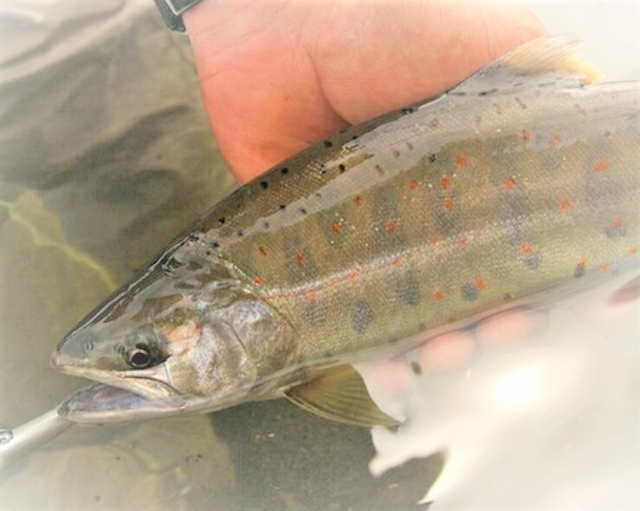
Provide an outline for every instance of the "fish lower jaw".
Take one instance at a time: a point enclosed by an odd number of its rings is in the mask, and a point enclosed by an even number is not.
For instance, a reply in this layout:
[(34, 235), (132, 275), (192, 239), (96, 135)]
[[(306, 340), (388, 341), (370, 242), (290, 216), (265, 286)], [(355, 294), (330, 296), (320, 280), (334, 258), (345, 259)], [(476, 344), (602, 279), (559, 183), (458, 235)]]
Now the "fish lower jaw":
[(109, 371), (102, 371), (94, 369), (87, 369), (75, 366), (61, 366), (56, 368), (62, 374), (83, 378), (128, 391), (150, 400), (179, 398), (180, 394), (173, 387), (161, 381), (142, 376), (131, 376), (129, 373)]

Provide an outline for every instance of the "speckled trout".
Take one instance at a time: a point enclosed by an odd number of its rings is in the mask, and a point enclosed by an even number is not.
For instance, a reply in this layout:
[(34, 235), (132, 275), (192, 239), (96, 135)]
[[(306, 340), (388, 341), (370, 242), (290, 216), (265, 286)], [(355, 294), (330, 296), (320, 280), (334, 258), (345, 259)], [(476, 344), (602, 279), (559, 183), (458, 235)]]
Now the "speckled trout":
[(597, 83), (600, 73), (581, 58), (571, 37), (548, 37), (529, 42), (486, 67), (447, 93), (336, 134), (277, 166), (218, 204), (186, 235), (175, 242), (148, 269), (91, 314), (60, 343), (51, 359), (56, 370), (101, 382), (70, 396), (59, 413), (75, 421), (104, 421), (166, 415), (190, 411), (213, 411), (247, 401), (285, 396), (302, 407), (329, 418), (357, 424), (390, 424), (392, 420), (375, 407), (352, 363), (380, 353), (401, 352), (436, 333), (471, 322), (489, 313), (579, 286), (590, 286), (637, 268), (640, 237), (640, 83)]

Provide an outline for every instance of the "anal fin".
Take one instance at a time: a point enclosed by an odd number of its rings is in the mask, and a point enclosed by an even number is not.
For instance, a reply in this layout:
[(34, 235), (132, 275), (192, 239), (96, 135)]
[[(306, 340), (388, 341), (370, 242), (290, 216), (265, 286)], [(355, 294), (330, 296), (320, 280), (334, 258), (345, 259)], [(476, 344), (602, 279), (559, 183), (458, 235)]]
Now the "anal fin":
[(360, 374), (351, 366), (345, 365), (322, 371), (317, 377), (310, 381), (287, 390), (285, 394), (288, 400), (300, 407), (318, 416), (338, 422), (354, 425), (369, 427), (377, 425), (390, 427), (399, 425), (398, 421), (381, 411), (371, 398)]

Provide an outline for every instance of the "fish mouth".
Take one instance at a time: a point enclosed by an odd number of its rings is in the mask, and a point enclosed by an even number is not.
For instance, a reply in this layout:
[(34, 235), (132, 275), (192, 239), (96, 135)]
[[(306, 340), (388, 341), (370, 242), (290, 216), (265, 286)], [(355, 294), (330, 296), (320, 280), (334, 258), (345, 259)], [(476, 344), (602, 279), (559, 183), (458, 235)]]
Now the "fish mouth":
[(167, 377), (162, 366), (146, 370), (128, 371), (116, 371), (85, 367), (76, 363), (66, 360), (64, 356), (54, 351), (51, 357), (51, 367), (62, 374), (84, 378), (90, 380), (136, 394), (146, 400), (166, 400), (179, 401), (184, 398), (181, 393), (166, 381)]
[(123, 388), (96, 382), (71, 394), (58, 408), (58, 414), (68, 420), (81, 423), (101, 423), (134, 421), (179, 414), (185, 410), (187, 403), (185, 399), (149, 399), (142, 395)]

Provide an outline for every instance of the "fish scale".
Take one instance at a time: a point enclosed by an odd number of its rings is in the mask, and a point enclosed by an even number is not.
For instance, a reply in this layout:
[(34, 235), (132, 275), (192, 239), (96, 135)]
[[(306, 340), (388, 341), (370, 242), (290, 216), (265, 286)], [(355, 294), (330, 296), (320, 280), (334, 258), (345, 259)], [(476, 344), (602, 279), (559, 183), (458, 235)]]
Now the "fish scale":
[[(418, 341), (495, 311), (548, 293), (597, 283), (638, 264), (640, 237), (640, 88), (637, 83), (592, 84), (598, 72), (575, 56), (575, 42), (561, 37), (533, 41), (491, 64), (448, 93), (344, 131), (295, 156), (232, 194), (202, 219), (193, 231), (170, 247), (149, 270), (86, 319), (60, 344), (52, 362), (64, 372), (95, 379), (141, 395), (135, 405), (92, 400), (101, 393), (84, 391), (63, 405), (64, 413), (76, 420), (114, 420), (124, 417), (178, 413), (182, 410), (212, 411), (244, 401), (285, 395), (297, 404), (326, 417), (358, 424), (389, 423), (388, 417), (367, 404), (366, 388), (345, 366), (380, 348), (409, 349)], [(126, 368), (135, 352), (137, 368)]]
[[(428, 328), (448, 320), (449, 314), (434, 314), (434, 309), (455, 309), (466, 315), (500, 303), (505, 295), (516, 298), (543, 290), (573, 276), (580, 257), (591, 261), (590, 268), (605, 263), (614, 266), (628, 257), (628, 250), (638, 243), (637, 207), (639, 173), (631, 171), (638, 154), (639, 116), (628, 114), (629, 105), (637, 105), (639, 96), (635, 87), (603, 86), (599, 91), (554, 90), (542, 95), (538, 89), (511, 94), (468, 100), (469, 108), (455, 100), (440, 100), (436, 108), (417, 108), (394, 122), (426, 126), (458, 104), (455, 122), (439, 122), (437, 128), (421, 130), (422, 140), (412, 133), (409, 141), (423, 153), (422, 159), (402, 165), (402, 154), (412, 152), (396, 134), (388, 143), (383, 133), (361, 134), (357, 140), (345, 142), (344, 152), (339, 144), (322, 162), (328, 170), (321, 180), (302, 166), (291, 165), (288, 175), (271, 174), (274, 189), (289, 191), (289, 186), (306, 194), (287, 206), (289, 218), (280, 226), (276, 213), (270, 216), (271, 229), (235, 240), (235, 231), (245, 225), (259, 225), (270, 202), (280, 202), (277, 193), (266, 189), (255, 203), (255, 218), (247, 215), (214, 234), (222, 246), (221, 253), (251, 278), (260, 277), (262, 284), (256, 292), (265, 295), (275, 308), (284, 313), (304, 339), (306, 355), (313, 358), (330, 346), (336, 351), (354, 350), (414, 333), (422, 323)], [(344, 220), (339, 244), (333, 243), (322, 200), (315, 197), (329, 187), (346, 190), (341, 196), (332, 191), (330, 204), (339, 204)], [(284, 241), (294, 236), (305, 246), (305, 257), (319, 260), (312, 270), (294, 275), (285, 272), (294, 255), (282, 248)], [(332, 315), (331, 325), (320, 330), (299, 311), (299, 303), (310, 299), (307, 290), (317, 290), (312, 299)], [(395, 287), (404, 285), (402, 279), (408, 268), (414, 269), (423, 299), (419, 305), (396, 299)], [(370, 326), (354, 333), (351, 323), (352, 308), (364, 298), (374, 311)], [(625, 217), (629, 235), (610, 241), (603, 236), (608, 222)], [(363, 155), (342, 174), (334, 171), (343, 154), (356, 155), (355, 145)], [(340, 182), (349, 183), (355, 173), (367, 175), (368, 187), (332, 186)], [(537, 256), (538, 265), (523, 265), (522, 245), (526, 243)], [(581, 100), (587, 123), (575, 125), (574, 103)], [(604, 156), (611, 160), (610, 168), (597, 173), (593, 168)], [(468, 300), (460, 289), (466, 285), (476, 290), (477, 300)], [(379, 269), (395, 259), (402, 261), (383, 276)], [(438, 148), (431, 140), (439, 135), (451, 141)], [(259, 258), (257, 246), (268, 246), (269, 257)], [(382, 121), (382, 131), (394, 132), (393, 121)], [(563, 212), (559, 205), (564, 200), (571, 202), (573, 211)], [(432, 296), (435, 289), (443, 290), (446, 298), (436, 301)], [(462, 169), (455, 161), (461, 154), (470, 160)], [(472, 124), (476, 115), (482, 115), (482, 129)], [(393, 165), (394, 172), (382, 175), (378, 169)], [(577, 228), (582, 237), (569, 244), (562, 241), (573, 238)], [(505, 189), (505, 181), (513, 176), (514, 190)], [(477, 290), (477, 280), (486, 280), (487, 289)], [(376, 153), (369, 152), (369, 137), (376, 143)], [(385, 228), (386, 222), (398, 223), (391, 233)], [(521, 135), (525, 129), (533, 136), (528, 142)], [(443, 188), (443, 175), (453, 183)], [(351, 269), (359, 275), (351, 279), (346, 277)], [(410, 183), (417, 182), (420, 188), (411, 191)], [(303, 204), (308, 214), (295, 212)], [(546, 112), (554, 111), (552, 124)], [(436, 156), (432, 163), (424, 153)], [(448, 211), (447, 199), (454, 201)]]

